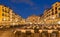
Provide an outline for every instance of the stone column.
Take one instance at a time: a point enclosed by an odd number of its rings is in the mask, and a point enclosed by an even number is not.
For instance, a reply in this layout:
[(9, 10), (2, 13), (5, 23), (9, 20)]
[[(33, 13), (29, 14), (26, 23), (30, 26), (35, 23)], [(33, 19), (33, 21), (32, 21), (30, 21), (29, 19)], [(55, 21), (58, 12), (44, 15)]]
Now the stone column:
[(59, 37), (60, 36), (60, 32), (58, 30), (57, 32), (57, 37)]
[(22, 33), (22, 37), (26, 37), (26, 33)]
[(48, 30), (48, 37), (51, 37), (51, 32), (52, 34), (53, 30)]
[(21, 30), (22, 34), (21, 33), (22, 37), (26, 37), (26, 30)]
[(34, 30), (31, 30), (31, 37), (34, 37)]
[(34, 33), (31, 33), (31, 37), (34, 37)]
[(41, 37), (42, 30), (39, 30), (39, 36)]
[(34, 33), (34, 37), (39, 37), (39, 33)]

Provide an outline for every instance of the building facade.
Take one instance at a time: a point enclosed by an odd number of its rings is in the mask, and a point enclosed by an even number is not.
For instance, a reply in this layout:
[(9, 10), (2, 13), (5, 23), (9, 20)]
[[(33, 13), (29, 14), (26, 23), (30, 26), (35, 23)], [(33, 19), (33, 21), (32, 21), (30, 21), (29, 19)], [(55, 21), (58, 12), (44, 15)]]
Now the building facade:
[(26, 19), (26, 22), (29, 24), (39, 24), (40, 22), (40, 17), (35, 15), (32, 15), (30, 16)]
[(15, 13), (14, 12), (12, 9), (4, 5), (0, 5), (0, 26), (4, 26), (15, 25), (19, 25), (20, 22), (22, 18), (20, 17), (22, 16), (20, 16)]
[(12, 12), (11, 13), (12, 10), (10, 8), (3, 5), (0, 5), (0, 25), (8, 25), (10, 21), (10, 17)]
[[(58, 23), (60, 20), (60, 2), (57, 2), (53, 4), (52, 7), (44, 11), (44, 15), (42, 16), (44, 16), (44, 20), (46, 24), (54, 24), (58, 24)], [(48, 22), (49, 23), (47, 23), (47, 22)]]

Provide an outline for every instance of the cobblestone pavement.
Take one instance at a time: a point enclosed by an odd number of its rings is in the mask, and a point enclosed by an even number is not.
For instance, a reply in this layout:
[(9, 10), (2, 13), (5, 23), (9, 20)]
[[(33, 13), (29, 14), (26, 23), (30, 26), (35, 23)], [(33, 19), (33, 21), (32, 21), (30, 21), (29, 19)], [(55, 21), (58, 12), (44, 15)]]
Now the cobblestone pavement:
[(48, 30), (46, 31), (43, 30), (43, 32), (35, 32), (33, 33), (30, 31), (29, 30), (25, 32), (25, 33), (18, 30), (14, 33), (15, 30), (13, 29), (8, 29), (6, 30), (0, 30), (0, 37), (60, 37), (60, 32), (58, 31), (54, 31), (51, 33), (48, 32)]
[(14, 37), (13, 31), (11, 30), (0, 30), (0, 37)]
[(43, 27), (45, 26), (39, 26), (35, 25), (37, 26), (26, 26), (18, 28), (14, 27), (16, 28), (12, 27), (7, 29), (2, 28), (4, 29), (0, 29), (0, 37), (60, 37), (60, 27), (58, 26), (54, 26), (56, 25), (52, 26), (54, 25), (48, 26)]

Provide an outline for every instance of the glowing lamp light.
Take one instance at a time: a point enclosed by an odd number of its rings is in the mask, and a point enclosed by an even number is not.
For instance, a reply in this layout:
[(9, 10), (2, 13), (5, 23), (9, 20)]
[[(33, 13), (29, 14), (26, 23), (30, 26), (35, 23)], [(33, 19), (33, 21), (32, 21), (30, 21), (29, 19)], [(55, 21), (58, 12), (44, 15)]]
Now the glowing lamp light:
[(15, 25), (15, 23), (12, 24)]
[(60, 21), (58, 21), (58, 24), (60, 24)]
[(37, 23), (40, 24), (40, 23), (41, 22)]
[(55, 17), (52, 17), (52, 19), (55, 19)]
[(30, 24), (32, 24), (31, 21)]
[(16, 22), (18, 21), (17, 19)]
[(46, 21), (46, 20), (47, 19), (43, 20)]
[(13, 20), (11, 19), (10, 19), (11, 21)]
[(5, 21), (7, 19), (4, 18), (3, 20)]

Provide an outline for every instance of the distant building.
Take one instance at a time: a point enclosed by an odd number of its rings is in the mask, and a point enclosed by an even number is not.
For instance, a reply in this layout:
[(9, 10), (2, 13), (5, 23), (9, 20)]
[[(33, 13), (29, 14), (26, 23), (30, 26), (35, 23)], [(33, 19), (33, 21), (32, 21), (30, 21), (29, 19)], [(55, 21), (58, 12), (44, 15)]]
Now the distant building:
[(32, 24), (39, 24), (40, 20), (40, 17), (35, 15), (30, 15), (32, 16), (29, 16), (26, 20), (27, 23)]

